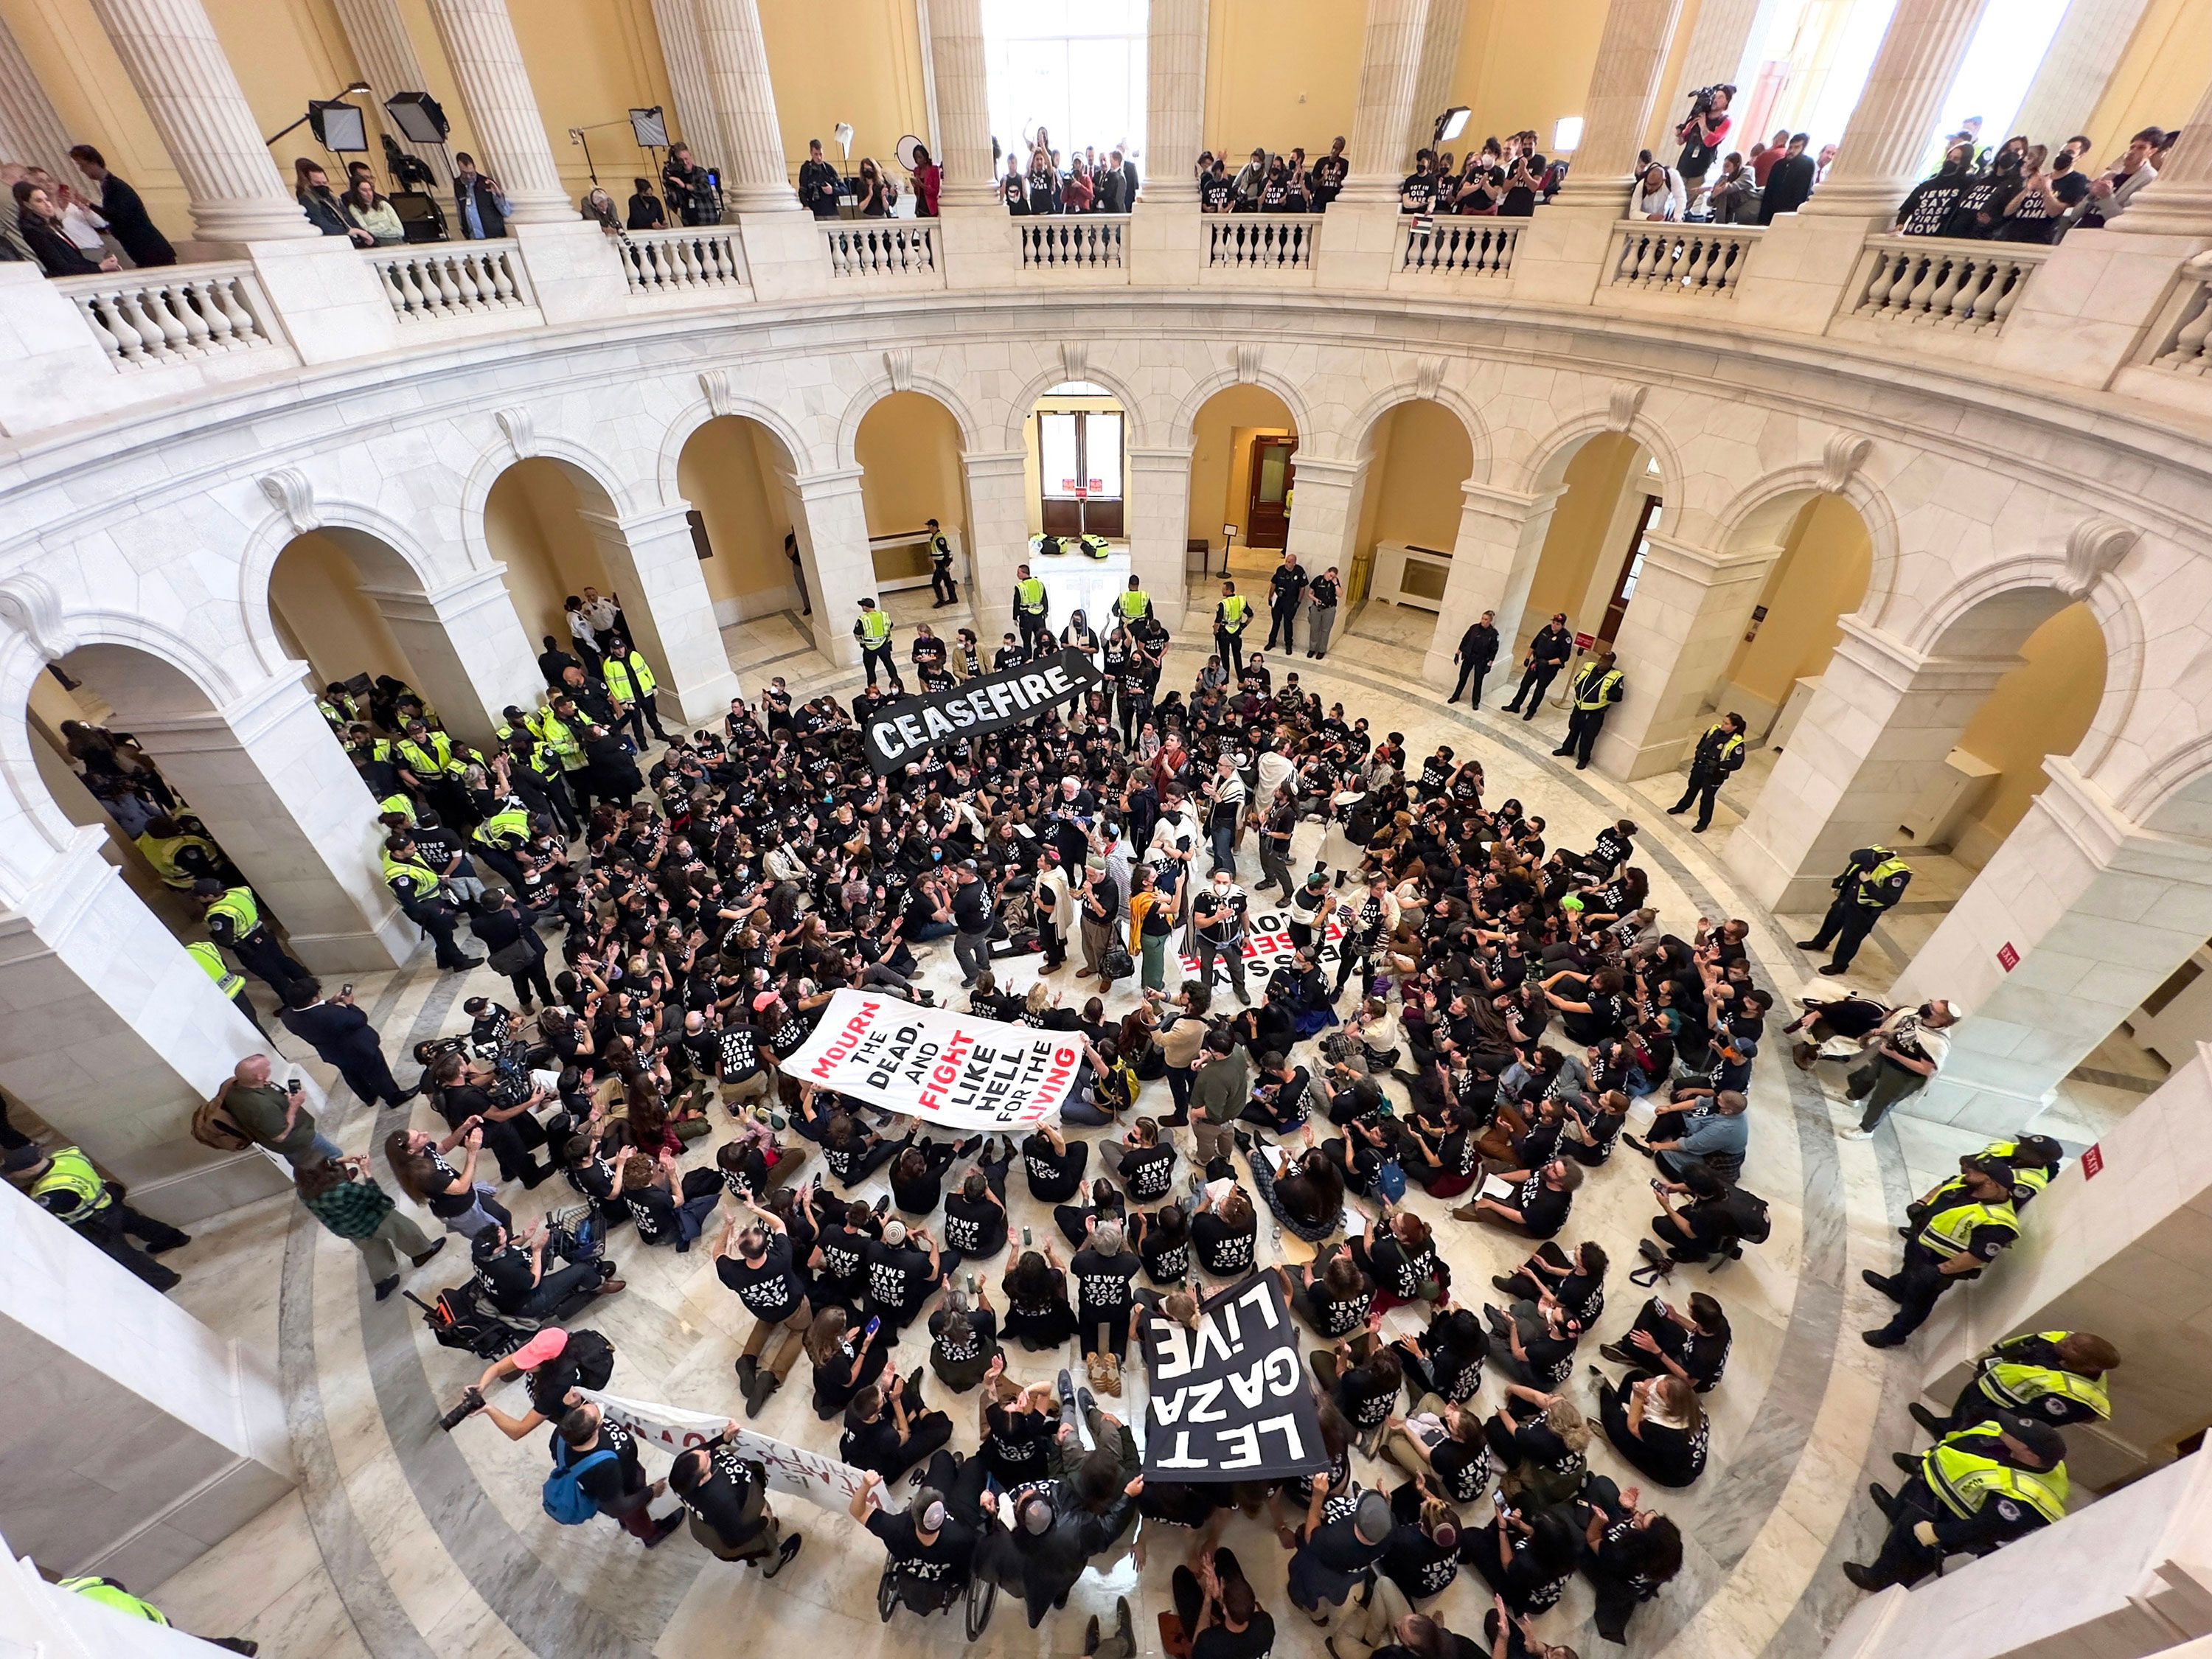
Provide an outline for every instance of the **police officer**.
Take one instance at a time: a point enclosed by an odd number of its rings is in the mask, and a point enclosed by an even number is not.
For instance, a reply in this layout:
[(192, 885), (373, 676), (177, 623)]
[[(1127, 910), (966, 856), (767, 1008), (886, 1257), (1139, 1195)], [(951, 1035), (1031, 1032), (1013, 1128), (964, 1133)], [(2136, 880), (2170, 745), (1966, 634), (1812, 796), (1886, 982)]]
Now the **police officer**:
[(1872, 1566), (1848, 1561), (1842, 1569), (1851, 1584), (1875, 1592), (1894, 1584), (1911, 1586), (1937, 1570), (1952, 1553), (1984, 1555), (2021, 1536), (2063, 1518), (2069, 1488), (2059, 1431), (2021, 1415), (1999, 1414), (1977, 1426), (1945, 1436), (1923, 1456), (1913, 1478), (1893, 1497), (1878, 1484), (1869, 1492), (1891, 1523), (1889, 1532)]
[(640, 752), (646, 748), (645, 727), (650, 726), (654, 740), (665, 744), (669, 739), (659, 720), (655, 696), (656, 681), (647, 661), (630, 641), (616, 634), (605, 641), (602, 672), (614, 708), (616, 725), (628, 724)]
[(1615, 665), (1617, 654), (1608, 650), (1583, 666), (1572, 681), (1570, 719), (1565, 741), (1552, 752), (1555, 756), (1575, 755), (1577, 770), (1588, 769), (1593, 744), (1611, 708), (1623, 697), (1624, 675)]
[(1532, 720), (1539, 710), (1547, 690), (1573, 651), (1574, 642), (1564, 613), (1556, 613), (1532, 638), (1523, 660), (1523, 677), (1511, 701), (1505, 707), (1506, 712), (1521, 713), (1524, 720)]
[(399, 768), (401, 781), (424, 803), (437, 810), (447, 822), (464, 828), (474, 822), (474, 813), (459, 781), (469, 764), (443, 730), (432, 732), (422, 720), (407, 720), (402, 737), (395, 743), (395, 761)]
[(1134, 635), (1138, 623), (1152, 620), (1153, 615), (1152, 606), (1148, 594), (1141, 586), (1138, 576), (1133, 574), (1127, 580), (1126, 591), (1115, 599), (1114, 608), (1115, 617)]
[(933, 518), (927, 520), (932, 569), (933, 608), (939, 608), (957, 603), (957, 584), (952, 574), (954, 556), (948, 538), (942, 532), (939, 521)]
[(1823, 975), (1836, 976), (1846, 972), (1858, 948), (1882, 915), (1899, 902), (1913, 876), (1910, 865), (1890, 848), (1876, 844), (1852, 851), (1845, 867), (1832, 883), (1836, 896), (1813, 939), (1797, 942), (1799, 949), (1817, 951), (1828, 949), (1832, 939), (1834, 949), (1831, 962), (1818, 970)]
[(455, 940), (462, 911), (446, 891), (439, 876), (423, 862), (411, 838), (403, 832), (394, 832), (386, 841), (381, 857), (382, 876), (399, 902), (400, 908), (434, 943), (438, 967), (451, 971), (465, 971), (480, 964), (483, 958), (465, 955)]
[[(107, 1184), (82, 1152), (71, 1145), (47, 1152), (37, 1145), (27, 1145), (7, 1153), (4, 1166), (7, 1178), (40, 1206), (155, 1289), (166, 1292), (181, 1281), (179, 1275), (151, 1259), (153, 1255), (191, 1243), (190, 1236), (134, 1210)], [(146, 1247), (143, 1251), (128, 1242), (133, 1237)]]
[(1741, 767), (1744, 757), (1746, 723), (1741, 715), (1732, 711), (1708, 729), (1698, 739), (1683, 797), (1667, 811), (1673, 816), (1686, 811), (1694, 801), (1698, 805), (1698, 815), (1692, 833), (1703, 833), (1709, 828), (1717, 792), (1724, 780)]
[(547, 708), (538, 715), (536, 730), (541, 740), (550, 749), (559, 766), (579, 823), (589, 817), (591, 805), (583, 742), (589, 724), (570, 695), (564, 690), (550, 696)]
[(853, 635), (860, 644), (868, 688), (875, 689), (877, 668), (880, 665), (887, 673), (893, 690), (904, 691), (890, 644), (891, 620), (873, 598), (864, 597), (859, 601), (860, 613), (852, 628)]
[(1453, 659), (1459, 667), (1457, 681), (1449, 703), (1455, 703), (1462, 694), (1467, 693), (1471, 681), (1474, 687), (1469, 700), (1470, 707), (1480, 707), (1482, 684), (1496, 656), (1499, 643), (1492, 611), (1486, 611), (1463, 634)]
[(526, 715), (517, 707), (508, 706), (496, 735), (504, 747), (493, 759), (494, 770), (505, 787), (519, 795), (534, 812), (556, 819), (567, 838), (574, 839), (581, 830), (558, 755), (539, 730), (547, 714)]
[(2110, 1418), (2110, 1404), (2105, 1375), (2121, 1363), (2118, 1351), (2108, 1340), (2091, 1334), (2050, 1331), (2020, 1335), (1998, 1341), (1977, 1359), (1975, 1374), (1960, 1394), (1948, 1419), (1917, 1401), (1909, 1407), (1914, 1419), (1938, 1438), (2010, 1412), (2058, 1427)]
[(1899, 1346), (1926, 1319), (1944, 1291), (1955, 1280), (1974, 1278), (2020, 1235), (2020, 1222), (2011, 1200), (2009, 1167), (1996, 1160), (1962, 1159), (1962, 1174), (1955, 1190), (1939, 1189), (1914, 1237), (1906, 1243), (1899, 1273), (1887, 1278), (1870, 1269), (1863, 1270), (1862, 1279), (1899, 1304), (1888, 1325), (1863, 1335), (1869, 1346)]
[(201, 878), (195, 883), (194, 895), (203, 907), (209, 936), (216, 945), (229, 951), (245, 969), (269, 985), (281, 999), (288, 997), (291, 986), (311, 976), (307, 969), (287, 954), (268, 927), (249, 886), (227, 887), (213, 878)]
[(185, 951), (204, 969), (219, 990), (258, 1030), (266, 1036), (257, 1012), (247, 995), (245, 978), (231, 971), (216, 946), (211, 941), (201, 940), (186, 943)]
[[(58, 1588), (101, 1605), (126, 1618), (168, 1628), (172, 1624), (168, 1619), (155, 1605), (132, 1595), (118, 1581), (102, 1577), (75, 1577), (56, 1580)], [(254, 1656), (259, 1652), (258, 1643), (241, 1638), (199, 1638), (212, 1647), (234, 1654)]]
[(1237, 593), (1233, 580), (1224, 580), (1221, 585), (1222, 598), (1217, 606), (1213, 626), (1217, 651), (1224, 667), (1228, 670), (1232, 690), (1243, 679), (1243, 665), (1241, 640), (1251, 616), (1249, 601)]
[(1276, 650), (1279, 635), (1283, 650), (1295, 651), (1294, 632), (1297, 610), (1309, 583), (1308, 574), (1300, 567), (1296, 554), (1286, 550), (1270, 582), (1271, 626), (1264, 650)]
[(1018, 566), (1018, 578), (1013, 595), (1012, 615), (1020, 635), (1024, 659), (1033, 659), (1050, 649), (1051, 642), (1048, 622), (1050, 606), (1042, 581), (1031, 574), (1030, 567), (1026, 562)]
[(526, 885), (524, 872), (515, 855), (529, 848), (535, 831), (530, 813), (520, 797), (509, 793), (492, 802), (493, 810), (473, 832), (472, 838), (482, 858), (520, 894)]

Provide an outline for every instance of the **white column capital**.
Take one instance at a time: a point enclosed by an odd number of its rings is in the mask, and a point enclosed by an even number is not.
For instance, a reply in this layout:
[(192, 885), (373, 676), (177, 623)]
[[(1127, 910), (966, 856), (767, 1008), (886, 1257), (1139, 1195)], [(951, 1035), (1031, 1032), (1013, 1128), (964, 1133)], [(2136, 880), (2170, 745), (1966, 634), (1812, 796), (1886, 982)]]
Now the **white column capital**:
[(1341, 459), (1308, 454), (1301, 451), (1294, 458), (1294, 488), (1304, 488), (1309, 482), (1329, 487), (1349, 487), (1357, 481), (1367, 463), (1357, 459)]
[(825, 471), (793, 477), (793, 486), (805, 501), (811, 501), (848, 493), (859, 494), (864, 470), (857, 466)]
[(968, 451), (962, 453), (961, 462), (963, 471), (971, 478), (1020, 476), (1026, 465), (1027, 455), (1024, 449), (986, 452)]
[(1763, 582), (1784, 550), (1778, 544), (1740, 552), (1707, 549), (1657, 533), (1647, 535), (1646, 568), (1664, 568), (1709, 587), (1747, 582)]
[(1126, 452), (1130, 467), (1156, 467), (1163, 469), (1188, 468), (1194, 454), (1194, 445), (1179, 448), (1172, 447), (1131, 447)]
[(1552, 507), (1564, 491), (1564, 488), (1547, 491), (1530, 492), (1514, 490), (1469, 479), (1462, 483), (1462, 509), (1499, 519), (1518, 520)]

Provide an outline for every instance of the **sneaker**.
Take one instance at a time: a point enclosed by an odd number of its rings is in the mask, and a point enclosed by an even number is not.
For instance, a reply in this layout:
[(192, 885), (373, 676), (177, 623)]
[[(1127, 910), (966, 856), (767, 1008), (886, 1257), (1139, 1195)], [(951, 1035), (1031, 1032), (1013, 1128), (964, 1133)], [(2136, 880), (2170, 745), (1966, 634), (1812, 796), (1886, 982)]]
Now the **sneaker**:
[(1072, 1372), (1068, 1368), (1061, 1368), (1057, 1374), (1057, 1393), (1063, 1407), (1063, 1416), (1069, 1421), (1076, 1420), (1075, 1414), (1076, 1397)]
[(1453, 1218), (1472, 1222), (1479, 1219), (1480, 1212), (1474, 1203), (1456, 1206), (1451, 1212)]
[(414, 1267), (420, 1267), (425, 1265), (445, 1249), (448, 1241), (446, 1237), (441, 1237), (424, 1251), (410, 1258)]
[(1623, 1340), (1601, 1345), (1599, 1351), (1601, 1357), (1613, 1363), (1633, 1368), (1638, 1367), (1642, 1358)]
[(799, 1553), (804, 1542), (803, 1535), (795, 1534), (782, 1540), (775, 1557), (762, 1568), (761, 1576), (763, 1579), (774, 1578)]
[(1088, 1422), (1091, 1414), (1097, 1408), (1096, 1398), (1088, 1389), (1078, 1389), (1076, 1395), (1076, 1407), (1084, 1422)]
[(1873, 1139), (1873, 1131), (1856, 1126), (1853, 1126), (1840, 1132), (1840, 1138), (1854, 1141), (1863, 1141)]

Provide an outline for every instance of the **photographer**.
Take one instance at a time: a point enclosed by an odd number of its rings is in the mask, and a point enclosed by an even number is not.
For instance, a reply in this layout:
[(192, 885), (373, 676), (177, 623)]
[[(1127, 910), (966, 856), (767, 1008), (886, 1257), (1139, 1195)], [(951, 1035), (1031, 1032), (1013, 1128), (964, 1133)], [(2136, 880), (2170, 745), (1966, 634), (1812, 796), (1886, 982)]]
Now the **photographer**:
[[(448, 1433), (469, 1416), (481, 1413), (511, 1441), (520, 1441), (546, 1423), (555, 1421), (581, 1401), (577, 1389), (603, 1389), (611, 1378), (616, 1349), (602, 1334), (585, 1328), (571, 1331), (550, 1325), (538, 1330), (523, 1346), (489, 1364), (458, 1404), (440, 1420)], [(488, 1402), (491, 1390), (507, 1377), (522, 1376), (531, 1401), (529, 1411), (518, 1419)]]
[(688, 146), (681, 143), (671, 147), (662, 170), (663, 196), (669, 211), (688, 228), (715, 223), (720, 216), (712, 181), (704, 170), (694, 164)]
[(1682, 145), (1675, 167), (1692, 198), (1698, 194), (1734, 124), (1729, 112), (1735, 88), (1723, 82), (1693, 92), (1690, 115), (1675, 128), (1675, 136)]

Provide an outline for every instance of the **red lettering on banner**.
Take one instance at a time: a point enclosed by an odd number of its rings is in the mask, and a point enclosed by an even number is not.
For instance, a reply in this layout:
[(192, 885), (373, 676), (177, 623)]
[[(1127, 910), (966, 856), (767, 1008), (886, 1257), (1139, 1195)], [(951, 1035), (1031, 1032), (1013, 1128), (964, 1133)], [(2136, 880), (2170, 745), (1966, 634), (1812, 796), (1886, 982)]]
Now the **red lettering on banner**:
[(881, 1006), (877, 1000), (863, 1004), (861, 1012), (848, 1020), (844, 1031), (817, 1059), (811, 1069), (816, 1080), (827, 1080), (834, 1075), (837, 1067), (857, 1049), (860, 1042), (872, 1027), (874, 1015)]
[(974, 1045), (972, 1035), (957, 1029), (947, 1040), (944, 1054), (930, 1073), (928, 1081), (918, 1093), (919, 1103), (932, 1110), (943, 1110), (946, 1103), (940, 1091), (950, 1087), (957, 1080), (961, 1069)]

